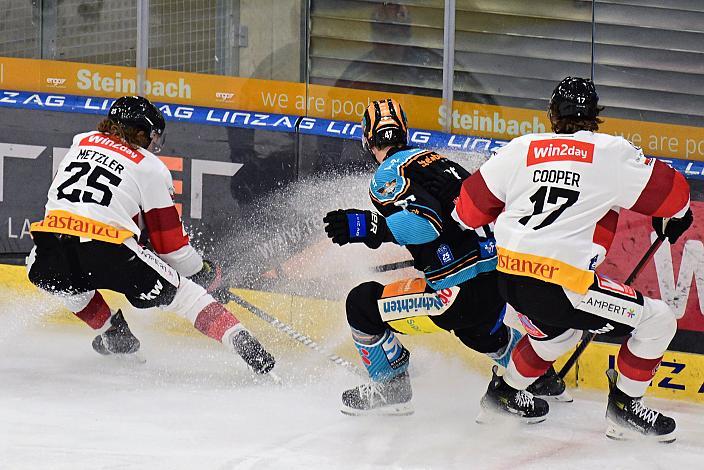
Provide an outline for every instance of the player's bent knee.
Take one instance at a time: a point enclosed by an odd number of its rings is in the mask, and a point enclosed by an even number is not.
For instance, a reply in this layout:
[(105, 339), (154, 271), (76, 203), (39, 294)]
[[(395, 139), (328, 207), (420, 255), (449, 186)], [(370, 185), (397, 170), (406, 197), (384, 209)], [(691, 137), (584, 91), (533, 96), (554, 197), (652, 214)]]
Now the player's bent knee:
[(677, 330), (677, 319), (674, 312), (664, 301), (656, 299), (645, 298), (644, 310), (644, 317), (640, 324), (636, 327), (635, 335), (645, 337), (656, 337), (669, 342), (674, 336)]
[(377, 302), (381, 295), (383, 288), (381, 284), (374, 282), (365, 282), (353, 288), (348, 294), (346, 300), (346, 312), (349, 325), (357, 330), (369, 333), (373, 333), (380, 328), (386, 329), (378, 309)]
[(472, 328), (457, 329), (453, 332), (463, 344), (473, 350), (482, 353), (494, 353), (504, 348), (508, 345), (510, 336), (509, 333), (509, 327), (502, 325), (493, 335), (486, 331), (477, 331)]
[(568, 351), (574, 348), (582, 337), (582, 330), (570, 329), (556, 337), (545, 340), (537, 340), (533, 337), (529, 337), (530, 344), (537, 355), (542, 359), (546, 361), (554, 361)]

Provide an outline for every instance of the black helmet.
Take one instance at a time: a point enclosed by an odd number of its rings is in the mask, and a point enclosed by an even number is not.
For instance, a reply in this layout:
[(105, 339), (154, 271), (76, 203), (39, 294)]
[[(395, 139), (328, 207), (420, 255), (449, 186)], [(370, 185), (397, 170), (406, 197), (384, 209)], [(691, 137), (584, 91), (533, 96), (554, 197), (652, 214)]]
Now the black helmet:
[(592, 119), (597, 117), (600, 110), (598, 106), (598, 96), (593, 82), (589, 79), (568, 76), (560, 82), (554, 90), (550, 100), (549, 109), (552, 115), (556, 117), (572, 117)]
[(125, 127), (132, 127), (144, 131), (147, 136), (151, 139), (162, 135), (165, 127), (165, 121), (161, 112), (150, 101), (143, 97), (139, 96), (125, 96), (116, 100), (111, 107), (108, 114), (109, 118)]
[(392, 99), (384, 99), (386, 100), (373, 101), (365, 110), (362, 121), (362, 136), (363, 146), (366, 150), (370, 146), (381, 148), (388, 146), (399, 145), (405, 145), (407, 142), (407, 135), (408, 131), (406, 115), (401, 106), (398, 102)]

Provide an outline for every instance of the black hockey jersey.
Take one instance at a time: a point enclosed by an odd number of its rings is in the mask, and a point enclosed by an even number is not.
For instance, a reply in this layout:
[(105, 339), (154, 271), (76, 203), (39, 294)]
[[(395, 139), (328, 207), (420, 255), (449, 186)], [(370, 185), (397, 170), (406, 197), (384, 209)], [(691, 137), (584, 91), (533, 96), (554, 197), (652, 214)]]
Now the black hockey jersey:
[(370, 196), (374, 205), (385, 219), (397, 243), (406, 247), (413, 257), (416, 269), (423, 271), (429, 286), (437, 290), (455, 286), (485, 272), (494, 270), (497, 262), (494, 237), (480, 238), (474, 230), (463, 230), (451, 216), (454, 205), (452, 200), (442, 201), (438, 194), (434, 194), (427, 183), (435, 171), (453, 171), (467, 174), (463, 168), (439, 154), (429, 151), (407, 147), (400, 149), (392, 149), (377, 170), (370, 183)]

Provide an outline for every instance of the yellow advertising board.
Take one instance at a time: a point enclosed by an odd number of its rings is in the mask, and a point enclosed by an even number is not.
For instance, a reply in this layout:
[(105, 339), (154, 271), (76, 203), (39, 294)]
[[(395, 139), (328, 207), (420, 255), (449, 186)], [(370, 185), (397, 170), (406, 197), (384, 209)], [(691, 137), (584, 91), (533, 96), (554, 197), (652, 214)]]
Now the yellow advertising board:
[[(651, 396), (688, 400), (702, 403), (704, 399), (704, 357), (700, 354), (671, 351), (666, 351), (661, 364), (646, 393)], [(578, 362), (578, 387), (601, 389), (607, 388), (606, 369), (614, 366), (619, 349), (618, 345), (599, 343), (595, 343), (589, 345), (585, 352)]]
[[(392, 97), (400, 101), (408, 114), (411, 127), (430, 130), (441, 130), (449, 123), (453, 133), (495, 138), (507, 140), (526, 133), (550, 131), (549, 123), (545, 111), (455, 101), (452, 109), (447, 109), (440, 98), (375, 91), (342, 88), (291, 82), (242, 78), (149, 69), (146, 73), (145, 90), (148, 97), (157, 101), (185, 105), (213, 107), (270, 113), (310, 116), (343, 121), (359, 121), (364, 109), (372, 100)], [(54, 61), (0, 57), (0, 89), (106, 97), (117, 97), (137, 92), (137, 69), (126, 67)], [(600, 130), (605, 132), (621, 135), (644, 149), (647, 155), (704, 161), (704, 128), (620, 119), (608, 118)]]

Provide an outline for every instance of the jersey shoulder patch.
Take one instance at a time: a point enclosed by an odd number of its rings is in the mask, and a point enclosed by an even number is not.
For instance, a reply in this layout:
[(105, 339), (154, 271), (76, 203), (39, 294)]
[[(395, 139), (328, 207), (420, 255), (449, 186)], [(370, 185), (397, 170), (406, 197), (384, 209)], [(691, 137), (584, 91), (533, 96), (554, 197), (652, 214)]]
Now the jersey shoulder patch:
[(80, 144), (80, 143), (85, 137), (98, 133), (98, 131), (88, 131), (90, 132), (86, 132), (78, 134), (77, 134), (73, 137), (72, 144), (76, 146)]
[(429, 152), (419, 149), (400, 150), (382, 162), (372, 178), (370, 184), (370, 196), (374, 200), (384, 204), (395, 200), (408, 189), (409, 183), (404, 174), (405, 167), (416, 157)]

